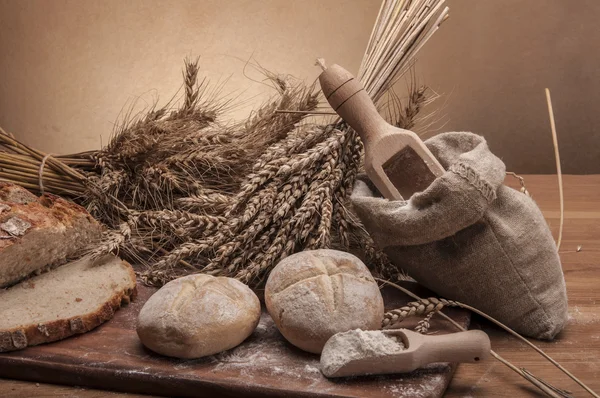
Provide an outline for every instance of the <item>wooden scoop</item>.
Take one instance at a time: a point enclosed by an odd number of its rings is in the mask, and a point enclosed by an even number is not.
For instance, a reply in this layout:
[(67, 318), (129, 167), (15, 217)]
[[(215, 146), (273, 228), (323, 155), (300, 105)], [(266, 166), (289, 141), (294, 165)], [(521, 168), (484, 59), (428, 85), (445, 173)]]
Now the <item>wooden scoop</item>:
[(359, 81), (347, 71), (338, 65), (332, 65), (323, 72), (319, 78), (322, 90), (332, 108), (359, 134), (365, 147), (365, 169), (368, 176), (385, 198), (392, 200), (408, 199), (413, 193), (422, 191), (428, 187), (435, 178), (440, 176), (444, 173), (444, 169), (418, 136), (413, 132), (395, 127), (389, 124), (380, 116), (371, 99)]
[[(430, 363), (443, 362), (477, 362), (489, 356), (491, 347), (489, 337), (483, 331), (475, 330), (436, 336), (427, 336), (405, 329), (370, 331), (353, 330), (348, 332), (339, 333), (331, 337), (325, 345), (321, 355), (321, 371), (327, 377), (341, 377), (374, 374), (386, 374), (410, 372)], [(404, 345), (393, 346), (394, 341), (388, 341), (391, 337)]]

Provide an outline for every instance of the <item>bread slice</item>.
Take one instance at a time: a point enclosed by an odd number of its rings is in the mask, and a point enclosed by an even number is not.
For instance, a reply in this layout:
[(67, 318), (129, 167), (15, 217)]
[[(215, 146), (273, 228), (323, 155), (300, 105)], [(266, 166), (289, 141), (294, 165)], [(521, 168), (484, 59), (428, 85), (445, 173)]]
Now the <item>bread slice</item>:
[(59, 267), (51, 271), (29, 279), (7, 289), (0, 291), (0, 352), (16, 350), (31, 346), (63, 339), (72, 335), (87, 332), (113, 317), (115, 311), (125, 304), (136, 294), (136, 278), (131, 265), (112, 255), (108, 255), (93, 262), (89, 256)]
[(0, 182), (0, 288), (13, 284), (37, 271), (66, 262), (67, 258), (75, 256), (101, 234), (101, 225), (91, 217), (84, 208), (54, 195), (48, 194), (38, 197), (18, 185)]

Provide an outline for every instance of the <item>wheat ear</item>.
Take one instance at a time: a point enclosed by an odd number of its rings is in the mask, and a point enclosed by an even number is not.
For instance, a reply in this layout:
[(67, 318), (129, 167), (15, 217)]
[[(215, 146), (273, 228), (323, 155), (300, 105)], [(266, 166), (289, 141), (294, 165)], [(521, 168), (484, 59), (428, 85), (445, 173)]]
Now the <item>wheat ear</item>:
[(429, 297), (431, 298), (421, 299), (417, 301), (411, 302), (400, 308), (388, 312), (384, 314), (384, 318), (382, 322), (382, 327), (394, 326), (396, 324), (412, 316), (424, 316), (434, 312), (438, 312), (443, 308), (448, 306), (453, 307), (458, 305), (456, 302), (440, 298)]
[(431, 325), (430, 324), (431, 318), (437, 313), (435, 312), (430, 312), (424, 319), (420, 320), (415, 328), (415, 331), (419, 333), (423, 334), (427, 333)]

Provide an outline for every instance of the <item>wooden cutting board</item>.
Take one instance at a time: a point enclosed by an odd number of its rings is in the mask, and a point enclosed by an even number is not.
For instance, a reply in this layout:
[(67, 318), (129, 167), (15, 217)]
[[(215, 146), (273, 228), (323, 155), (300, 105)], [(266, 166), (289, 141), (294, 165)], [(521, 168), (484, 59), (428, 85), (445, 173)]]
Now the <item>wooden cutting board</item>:
[[(133, 303), (117, 312), (112, 320), (88, 333), (57, 342), (0, 355), (0, 377), (50, 383), (73, 385), (120, 391), (172, 396), (231, 397), (275, 396), (298, 397), (441, 397), (452, 377), (457, 364), (434, 364), (409, 374), (328, 380), (319, 372), (319, 357), (299, 350), (292, 346), (280, 335), (268, 314), (264, 311), (256, 331), (241, 345), (227, 352), (197, 360), (179, 360), (162, 357), (144, 348), (137, 338), (135, 327), (137, 315), (143, 304), (156, 289), (138, 285), (139, 296)], [(394, 289), (385, 288), (383, 292), (386, 310), (399, 307), (411, 299)], [(444, 333), (455, 332), (454, 327), (440, 316), (433, 316), (430, 332)], [(449, 309), (445, 312), (464, 327), (469, 327), (470, 313), (459, 309)], [(425, 290), (413, 283), (403, 284), (423, 297), (430, 296)], [(403, 327), (414, 327), (419, 319), (403, 322)]]

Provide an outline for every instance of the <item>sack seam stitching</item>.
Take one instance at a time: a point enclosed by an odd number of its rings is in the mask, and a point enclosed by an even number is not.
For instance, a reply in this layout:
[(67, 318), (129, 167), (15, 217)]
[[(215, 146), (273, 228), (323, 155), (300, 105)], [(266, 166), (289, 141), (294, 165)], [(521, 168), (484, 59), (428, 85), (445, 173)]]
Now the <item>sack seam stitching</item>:
[(494, 187), (490, 184), (481, 178), (477, 172), (471, 167), (463, 163), (456, 163), (450, 166), (449, 171), (450, 171), (466, 180), (469, 184), (476, 188), (488, 202), (493, 202), (496, 198), (496, 191)]

